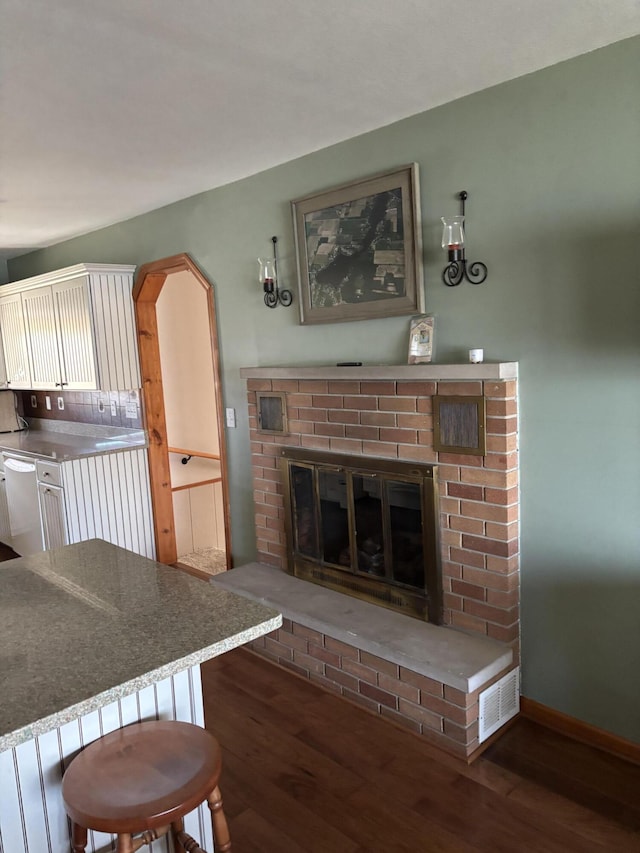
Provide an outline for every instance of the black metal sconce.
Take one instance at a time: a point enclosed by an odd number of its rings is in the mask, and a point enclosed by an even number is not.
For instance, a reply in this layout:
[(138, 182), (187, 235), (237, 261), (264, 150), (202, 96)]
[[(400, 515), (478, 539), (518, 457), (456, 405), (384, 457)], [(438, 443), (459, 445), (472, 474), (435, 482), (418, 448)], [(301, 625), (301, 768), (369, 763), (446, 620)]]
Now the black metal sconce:
[(273, 258), (258, 258), (258, 262), (260, 269), (259, 280), (263, 287), (264, 293), (264, 302), (267, 307), (274, 308), (279, 304), (287, 307), (292, 304), (292, 295), (291, 291), (284, 289), (279, 289), (277, 273), (277, 258), (276, 247), (278, 241), (276, 235), (271, 238), (273, 245)]
[(445, 285), (450, 286), (457, 286), (465, 279), (472, 284), (481, 284), (487, 278), (487, 268), (485, 264), (479, 261), (474, 261), (467, 264), (465, 256), (465, 235), (464, 231), (465, 209), (465, 204), (468, 194), (465, 190), (458, 194), (461, 204), (461, 214), (448, 218), (441, 217), (443, 225), (442, 248), (448, 250), (449, 263), (443, 271), (442, 278)]

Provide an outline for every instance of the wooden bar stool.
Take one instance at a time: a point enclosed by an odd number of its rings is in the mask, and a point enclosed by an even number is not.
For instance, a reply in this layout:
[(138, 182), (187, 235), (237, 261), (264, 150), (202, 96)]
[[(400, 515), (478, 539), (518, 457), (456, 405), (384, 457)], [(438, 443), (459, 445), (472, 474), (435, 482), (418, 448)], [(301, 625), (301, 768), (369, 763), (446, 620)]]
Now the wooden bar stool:
[(151, 721), (137, 723), (115, 731), (93, 742), (75, 757), (64, 775), (62, 792), (66, 810), (72, 822), (72, 848), (75, 853), (84, 853), (89, 829), (117, 834), (117, 853), (131, 853), (165, 834), (172, 833), (176, 853), (205, 853), (195, 840), (184, 831), (184, 816), (206, 800), (211, 811), (216, 853), (232, 850), (218, 785), (221, 772), (221, 750), (215, 738), (204, 729), (189, 723), (173, 721)]

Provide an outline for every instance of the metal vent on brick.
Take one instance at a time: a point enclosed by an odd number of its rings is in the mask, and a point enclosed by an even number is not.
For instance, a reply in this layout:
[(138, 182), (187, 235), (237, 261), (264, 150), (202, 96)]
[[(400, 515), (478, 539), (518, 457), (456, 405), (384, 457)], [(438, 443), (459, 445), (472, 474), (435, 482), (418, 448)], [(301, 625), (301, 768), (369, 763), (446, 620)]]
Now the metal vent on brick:
[(519, 666), (481, 693), (479, 697), (479, 742), (481, 743), (519, 712), (520, 684), (520, 669)]

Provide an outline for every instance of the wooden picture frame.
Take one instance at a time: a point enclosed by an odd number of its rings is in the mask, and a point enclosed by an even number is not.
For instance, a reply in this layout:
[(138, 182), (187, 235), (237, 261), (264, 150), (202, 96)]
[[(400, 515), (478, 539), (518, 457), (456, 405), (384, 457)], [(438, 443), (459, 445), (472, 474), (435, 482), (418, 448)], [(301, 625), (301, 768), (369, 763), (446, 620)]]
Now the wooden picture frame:
[(431, 363), (434, 355), (434, 343), (435, 321), (434, 316), (425, 314), (414, 317), (410, 320), (408, 355), (408, 364), (414, 364)]
[(340, 322), (419, 313), (424, 312), (424, 281), (423, 277), (418, 166), (414, 163), (402, 167), (291, 201), (298, 271), (300, 318), (302, 324)]
[(433, 412), (433, 449), (439, 452), (484, 456), (486, 452), (486, 400), (484, 396), (467, 396), (437, 395), (432, 398)]

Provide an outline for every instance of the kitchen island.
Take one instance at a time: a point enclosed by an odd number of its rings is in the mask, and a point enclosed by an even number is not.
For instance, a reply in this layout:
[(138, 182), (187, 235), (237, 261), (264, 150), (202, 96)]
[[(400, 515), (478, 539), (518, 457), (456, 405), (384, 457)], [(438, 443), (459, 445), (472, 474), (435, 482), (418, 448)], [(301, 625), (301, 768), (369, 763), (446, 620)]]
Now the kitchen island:
[[(0, 780), (0, 849), (17, 853), (68, 853), (69, 834), (60, 791), (62, 772), (79, 749), (103, 734), (142, 719), (177, 719), (204, 725), (200, 663), (278, 628), (283, 620), (276, 611), (105, 542), (94, 539), (0, 564)], [(186, 829), (209, 850), (213, 845), (209, 815), (205, 806), (186, 818)], [(110, 836), (91, 832), (87, 851), (111, 850)], [(169, 850), (164, 839), (149, 848), (154, 851)]]

